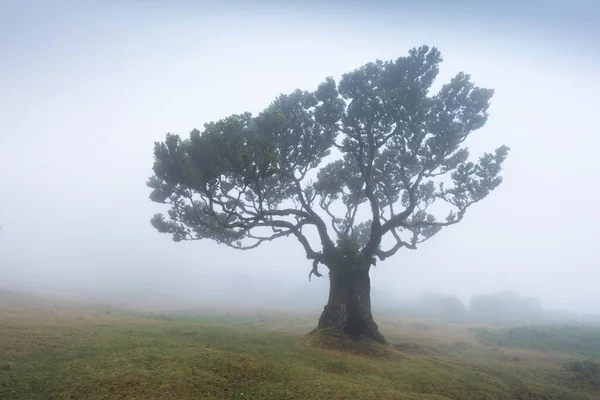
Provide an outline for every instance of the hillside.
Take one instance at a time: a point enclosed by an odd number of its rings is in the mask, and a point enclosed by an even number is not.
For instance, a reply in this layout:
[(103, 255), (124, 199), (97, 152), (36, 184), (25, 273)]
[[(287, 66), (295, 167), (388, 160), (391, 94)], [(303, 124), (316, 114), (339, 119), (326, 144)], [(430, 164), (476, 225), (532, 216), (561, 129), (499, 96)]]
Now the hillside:
[(388, 348), (371, 345), (356, 346), (343, 340), (304, 335), (314, 326), (316, 316), (297, 313), (277, 313), (195, 312), (160, 314), (126, 312), (108, 308), (57, 304), (43, 299), (2, 293), (0, 297), (0, 399), (334, 399), (544, 399), (579, 400), (600, 398), (600, 385), (562, 367), (565, 362), (578, 357), (557, 345), (557, 349), (513, 348), (510, 342), (487, 343), (501, 336), (482, 338), (480, 332), (463, 325), (446, 325), (424, 320), (400, 320), (380, 316), (380, 326), (393, 346)]

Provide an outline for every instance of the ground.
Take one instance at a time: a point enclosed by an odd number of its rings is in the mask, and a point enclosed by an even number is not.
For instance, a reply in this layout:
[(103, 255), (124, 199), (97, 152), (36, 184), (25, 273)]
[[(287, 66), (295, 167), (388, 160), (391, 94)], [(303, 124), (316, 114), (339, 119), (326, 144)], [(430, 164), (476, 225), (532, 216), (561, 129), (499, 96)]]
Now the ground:
[(387, 316), (376, 316), (382, 331), (394, 348), (365, 343), (360, 346), (341, 338), (305, 334), (313, 328), (318, 315), (285, 312), (245, 313), (197, 311), (163, 314), (120, 311), (109, 307), (82, 306), (0, 294), (0, 399), (340, 399), (474, 399), (542, 399), (579, 400), (600, 398), (600, 385), (563, 369), (564, 362), (576, 356), (560, 348), (537, 350), (526, 344), (519, 344), (530, 349), (505, 347), (509, 344), (499, 333), (481, 333), (469, 326)]

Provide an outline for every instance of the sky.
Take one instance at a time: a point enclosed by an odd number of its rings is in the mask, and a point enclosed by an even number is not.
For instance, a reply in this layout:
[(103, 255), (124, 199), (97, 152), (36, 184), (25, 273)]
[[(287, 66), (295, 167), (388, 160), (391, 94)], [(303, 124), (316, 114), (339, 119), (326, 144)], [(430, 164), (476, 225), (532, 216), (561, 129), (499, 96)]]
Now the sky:
[(326, 302), (328, 284), (326, 277), (308, 282), (309, 265), (299, 244), (290, 238), (266, 244), (253, 251), (241, 252), (210, 242), (175, 243), (149, 226), (150, 216), (165, 209), (149, 200), (146, 179), (151, 175), (153, 143), (171, 132), (185, 135), (207, 122), (245, 111), (258, 112), (278, 95), (298, 88), (312, 90), (328, 76), (337, 77), (375, 59), (391, 60), (405, 55), (410, 48), (425, 44), (438, 47), (444, 56), (438, 86), (460, 71), (468, 72), (479, 86), (495, 88), (488, 124), (467, 141), (473, 155), (507, 144), (512, 149), (503, 171), (504, 183), (467, 214), (464, 221), (443, 231), (415, 251), (401, 251), (372, 270), (372, 287), (379, 293), (402, 298), (428, 290), (456, 294), (466, 300), (472, 295), (510, 289), (541, 297), (545, 307), (600, 313), (600, 256), (595, 246), (600, 218), (598, 178), (600, 59), (600, 6), (591, 1), (499, 2), (472, 1), (376, 2), (270, 2), (121, 0), (67, 1), (2, 0), (0, 8), (0, 288), (35, 289), (110, 296), (149, 292), (199, 299), (233, 297), (245, 301), (285, 292), (318, 309)]

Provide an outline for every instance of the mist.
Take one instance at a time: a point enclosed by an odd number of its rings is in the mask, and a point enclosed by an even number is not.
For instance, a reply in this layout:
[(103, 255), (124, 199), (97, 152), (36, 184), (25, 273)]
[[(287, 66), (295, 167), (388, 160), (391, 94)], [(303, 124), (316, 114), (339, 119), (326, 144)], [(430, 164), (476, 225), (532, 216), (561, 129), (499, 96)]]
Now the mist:
[[(446, 228), (416, 251), (404, 250), (371, 270), (375, 309), (429, 292), (456, 295), (466, 306), (471, 297), (509, 290), (541, 299), (543, 308), (600, 314), (600, 299), (597, 295), (600, 259), (594, 244), (600, 211), (595, 202), (600, 165), (596, 160), (600, 142), (597, 114), (600, 104), (596, 92), (600, 86), (600, 25), (593, 23), (600, 7), (590, 2), (568, 2), (569, 10), (524, 4), (518, 18), (480, 7), (468, 12), (436, 6), (410, 7), (406, 5), (342, 6), (338, 4), (283, 7), (267, 2), (245, 6), (232, 2), (57, 2), (3, 2), (0, 11), (0, 289), (39, 292), (123, 304), (187, 307), (193, 304), (300, 308), (319, 312), (327, 300), (328, 278), (307, 279), (311, 267), (300, 245), (291, 238), (263, 244), (258, 249), (241, 252), (208, 241), (177, 243), (150, 227), (149, 218), (165, 209), (150, 201), (146, 180), (151, 175), (153, 142), (163, 140), (167, 131), (184, 135), (208, 122), (246, 111), (259, 112), (281, 93), (313, 89), (328, 76), (337, 77), (370, 61), (394, 59), (423, 44), (439, 47), (444, 58), (437, 86), (464, 69), (479, 86), (495, 88), (488, 124), (469, 139), (468, 147), (476, 155), (505, 143), (512, 149), (503, 171), (504, 183), (483, 202), (474, 206), (460, 224)], [(547, 23), (532, 16), (545, 14)]]

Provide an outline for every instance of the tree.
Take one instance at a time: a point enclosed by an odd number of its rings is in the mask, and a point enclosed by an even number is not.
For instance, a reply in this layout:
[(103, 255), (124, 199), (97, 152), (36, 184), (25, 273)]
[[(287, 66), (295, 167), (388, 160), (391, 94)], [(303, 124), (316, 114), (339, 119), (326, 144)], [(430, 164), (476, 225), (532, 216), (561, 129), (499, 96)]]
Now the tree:
[[(312, 265), (310, 275), (321, 276), (319, 264), (329, 270), (330, 290), (328, 302), (318, 322), (318, 329), (335, 328), (354, 338), (367, 338), (385, 343), (371, 312), (369, 271), (377, 260), (386, 260), (402, 248), (413, 249), (445, 227), (460, 222), (469, 207), (485, 198), (502, 180), (499, 174), (509, 149), (504, 145), (472, 162), (463, 141), (473, 132), (485, 125), (493, 90), (476, 87), (468, 75), (461, 72), (434, 94), (429, 93), (443, 59), (437, 48), (422, 47), (410, 49), (407, 56), (389, 62), (375, 61), (343, 75), (338, 84), (330, 76), (313, 92), (299, 90), (278, 97), (256, 117), (247, 112), (205, 124), (202, 132), (195, 128), (185, 140), (175, 134), (167, 134), (165, 141), (155, 143), (153, 175), (148, 181), (152, 201), (169, 204), (168, 217), (157, 213), (150, 222), (159, 232), (172, 234), (174, 241), (210, 239), (236, 249), (247, 250), (281, 237), (292, 236), (299, 241)], [(434, 215), (433, 205), (444, 210), (443, 219)], [(306, 233), (311, 229), (316, 233), (318, 248)], [(384, 240), (392, 240), (387, 248)]]
[(462, 301), (456, 296), (452, 295), (440, 294), (431, 292), (421, 295), (415, 300), (415, 304), (420, 312), (424, 312), (428, 316), (444, 320), (456, 322), (465, 320), (468, 313), (467, 309)]

